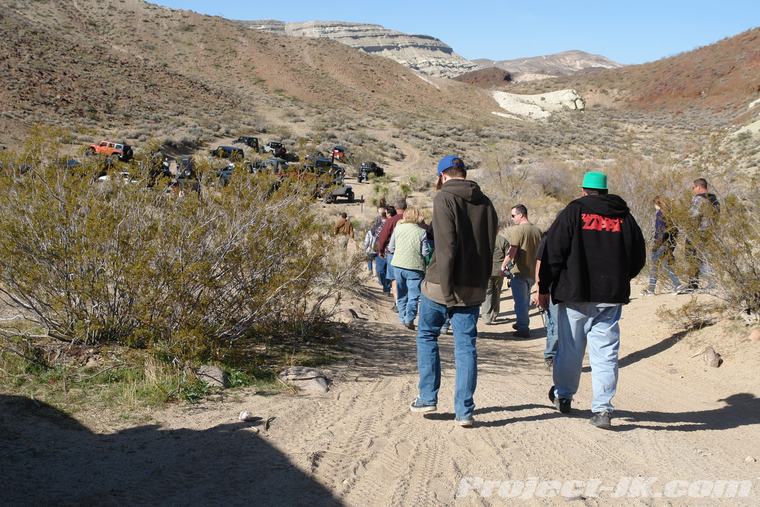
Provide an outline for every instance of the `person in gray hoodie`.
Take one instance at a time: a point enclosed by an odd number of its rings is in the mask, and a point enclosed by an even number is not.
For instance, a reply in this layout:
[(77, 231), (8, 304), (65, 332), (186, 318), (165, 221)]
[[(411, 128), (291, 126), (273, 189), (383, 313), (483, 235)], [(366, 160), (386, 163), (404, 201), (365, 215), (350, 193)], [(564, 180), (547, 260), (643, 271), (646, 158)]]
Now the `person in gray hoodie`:
[(432, 227), (435, 237), (435, 247), (421, 287), (421, 297), (417, 329), (417, 344), (419, 380), (419, 394), (410, 405), (411, 412), (423, 413), (436, 411), (441, 379), (440, 357), (437, 339), (448, 316), (454, 334), (456, 366), (455, 383), (455, 423), (468, 428), (473, 425), (474, 393), (477, 382), (477, 354), (476, 350), (477, 326), (480, 306), (485, 299), (490, 276), (498, 226), (498, 218), (494, 206), (475, 182), (467, 180), (464, 162), (458, 156), (446, 156), (438, 163), (438, 187), (440, 191), (434, 200)]

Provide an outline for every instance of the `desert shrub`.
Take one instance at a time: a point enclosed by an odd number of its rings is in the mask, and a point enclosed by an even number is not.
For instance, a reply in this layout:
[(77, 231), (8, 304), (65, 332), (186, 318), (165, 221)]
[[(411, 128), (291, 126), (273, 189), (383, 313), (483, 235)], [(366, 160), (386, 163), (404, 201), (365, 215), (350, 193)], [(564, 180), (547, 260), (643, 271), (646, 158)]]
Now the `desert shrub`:
[[(721, 211), (713, 216), (709, 229), (705, 232), (699, 230), (699, 222), (691, 213), (691, 200), (693, 196), (690, 189), (686, 190), (672, 212), (673, 219), (679, 231), (679, 244), (684, 244), (679, 257), (680, 265), (679, 273), (684, 276), (683, 280), (696, 273), (699, 267), (697, 259), (701, 259), (708, 267), (701, 284), (703, 291), (722, 299), (738, 315), (750, 322), (757, 322), (760, 315), (760, 217), (756, 204), (760, 196), (756, 189), (756, 182), (750, 182), (742, 193), (721, 193), (719, 189), (708, 189), (718, 194)], [(695, 255), (685, 255), (690, 245), (695, 251)]]
[(0, 294), (34, 329), (4, 331), (25, 337), (41, 335), (73, 343), (117, 342), (135, 347), (156, 347), (168, 358), (207, 360), (223, 360), (233, 353), (238, 342), (257, 330), (288, 324), (304, 333), (321, 324), (328, 312), (321, 304), (334, 296), (338, 287), (352, 276), (352, 262), (338, 268), (329, 261), (332, 242), (311, 214), (309, 194), (297, 181), (284, 184), (275, 192), (270, 177), (236, 173), (227, 186), (204, 194), (204, 199), (192, 191), (181, 198), (167, 197), (162, 190), (147, 188), (138, 167), (131, 167), (136, 183), (128, 184), (115, 174), (110, 181), (96, 182), (93, 175), (101, 169), (89, 162), (72, 168), (36, 163), (26, 175), (0, 175)]
[[(757, 177), (747, 176), (736, 170), (738, 160), (725, 150), (719, 136), (713, 136), (697, 151), (695, 168), (686, 168), (672, 162), (644, 158), (629, 153), (623, 154), (610, 166), (604, 169), (608, 173), (610, 189), (625, 199), (647, 238), (652, 236), (654, 221), (653, 196), (663, 195), (672, 199), (674, 203), (670, 215), (678, 230), (678, 245), (676, 249), (676, 273), (682, 282), (688, 281), (698, 270), (698, 258), (708, 267), (700, 290), (724, 300), (729, 310), (751, 322), (757, 322), (760, 309), (760, 218), (756, 203), (760, 202)], [(713, 216), (708, 232), (699, 231), (699, 221), (692, 215), (692, 180), (704, 176), (710, 184), (709, 192), (716, 193), (721, 204), (721, 211)], [(689, 245), (695, 249), (695, 255), (689, 255)]]
[(578, 196), (578, 190), (575, 173), (567, 164), (548, 159), (534, 162), (531, 167), (530, 176), (533, 182), (540, 186), (544, 194), (557, 200), (563, 203), (567, 203)]

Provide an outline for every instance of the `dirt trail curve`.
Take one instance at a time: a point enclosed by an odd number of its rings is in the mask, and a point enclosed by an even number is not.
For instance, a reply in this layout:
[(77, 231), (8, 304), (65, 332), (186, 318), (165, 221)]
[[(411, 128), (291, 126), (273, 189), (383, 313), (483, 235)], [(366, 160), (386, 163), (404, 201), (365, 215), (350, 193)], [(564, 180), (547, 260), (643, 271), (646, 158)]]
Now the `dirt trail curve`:
[[(171, 407), (154, 414), (152, 424), (103, 435), (82, 433), (46, 423), (38, 435), (46, 450), (38, 458), (23, 458), (13, 469), (1, 460), (0, 488), (22, 486), (32, 500), (40, 496), (35, 490), (60, 491), (61, 505), (130, 505), (174, 505), (198, 495), (232, 505), (324, 505), (377, 506), (406, 505), (566, 505), (604, 506), (609, 505), (758, 505), (760, 498), (760, 464), (760, 438), (760, 388), (757, 384), (758, 345), (744, 340), (723, 348), (725, 363), (720, 369), (708, 368), (692, 353), (722, 331), (717, 327), (697, 337), (678, 341), (653, 315), (657, 306), (686, 302), (668, 295), (635, 299), (623, 312), (620, 379), (612, 432), (590, 427), (591, 378), (586, 365), (571, 416), (556, 413), (547, 398), (552, 374), (542, 368), (545, 338), (539, 314), (532, 312), (532, 339), (511, 338), (512, 302), (508, 289), (503, 294), (501, 318), (496, 326), (479, 326), (479, 371), (474, 428), (460, 428), (453, 423), (453, 337), (441, 336), (443, 379), (437, 413), (422, 415), (409, 413), (408, 405), (417, 392), (415, 335), (396, 323), (390, 300), (367, 278), (372, 298), (349, 303), (359, 314), (346, 336), (350, 359), (327, 370), (333, 381), (329, 393), (304, 392), (264, 397), (248, 391), (191, 407)], [(68, 476), (75, 483), (94, 471), (98, 473), (86, 486), (87, 494), (68, 491), (59, 483)], [(10, 440), (12, 454), (27, 442), (19, 429)], [(259, 417), (253, 424), (236, 421), (240, 410), (247, 410)]]

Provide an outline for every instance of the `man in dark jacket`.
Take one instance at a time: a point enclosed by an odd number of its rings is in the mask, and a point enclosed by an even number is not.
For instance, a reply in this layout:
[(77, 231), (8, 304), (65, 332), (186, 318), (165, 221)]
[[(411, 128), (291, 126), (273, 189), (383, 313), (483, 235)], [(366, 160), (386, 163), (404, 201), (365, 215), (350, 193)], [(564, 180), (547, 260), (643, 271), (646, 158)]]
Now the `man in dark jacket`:
[(641, 231), (623, 199), (616, 195), (608, 194), (606, 174), (590, 171), (584, 177), (582, 188), (584, 196), (571, 202), (559, 216), (549, 231), (539, 273), (539, 304), (544, 310), (548, 307), (550, 292), (552, 300), (558, 303), (558, 317), (559, 345), (553, 368), (554, 386), (550, 389), (549, 398), (562, 413), (570, 413), (572, 398), (578, 388), (586, 346), (588, 344), (592, 375), (593, 399), (591, 425), (606, 429), (611, 427), (610, 417), (614, 408), (611, 401), (615, 394), (618, 377), (619, 321), (623, 304), (628, 304), (630, 295), (630, 280), (637, 275), (646, 263), (646, 245)]
[(693, 227), (687, 230), (686, 251), (686, 258), (692, 268), (692, 275), (688, 285), (679, 287), (675, 292), (680, 293), (690, 292), (699, 288), (699, 282), (700, 276), (704, 276), (709, 270), (705, 260), (704, 251), (711, 243), (712, 230), (716, 223), (720, 212), (720, 204), (716, 195), (708, 192), (708, 182), (703, 178), (698, 178), (693, 181), (693, 190), (694, 194), (690, 210), (691, 216), (694, 222)]
[(396, 199), (394, 209), (395, 213), (386, 221), (381, 230), (378, 242), (378, 256), (386, 261), (386, 278), (391, 281), (392, 294), (394, 298), (394, 304), (391, 309), (397, 313), (398, 311), (395, 301), (397, 297), (395, 275), (393, 268), (391, 264), (393, 256), (387, 249), (390, 239), (397, 224), (403, 219), (403, 215), (407, 205), (405, 198)]
[(419, 382), (419, 394), (410, 406), (412, 412), (434, 412), (437, 408), (437, 399), (441, 378), (440, 356), (437, 340), (441, 329), (448, 316), (454, 334), (456, 366), (455, 385), (455, 423), (467, 427), (473, 424), (472, 413), (475, 407), (473, 399), (477, 381), (477, 354), (476, 350), (477, 324), (480, 306), (484, 300), (491, 272), (498, 225), (497, 214), (491, 202), (474, 182), (466, 180), (466, 169), (460, 157), (446, 156), (438, 164), (438, 188), (440, 192), (434, 199), (432, 227), (435, 234), (435, 249), (422, 284), (417, 339)]

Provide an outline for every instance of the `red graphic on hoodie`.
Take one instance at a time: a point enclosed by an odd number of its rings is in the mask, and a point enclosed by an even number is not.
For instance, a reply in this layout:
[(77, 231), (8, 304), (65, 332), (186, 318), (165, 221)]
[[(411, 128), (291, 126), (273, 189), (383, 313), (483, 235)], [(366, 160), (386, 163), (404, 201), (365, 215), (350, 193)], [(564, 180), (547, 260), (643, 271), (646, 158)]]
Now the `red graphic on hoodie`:
[(614, 232), (621, 232), (621, 226), (623, 222), (623, 218), (616, 218), (606, 217), (596, 214), (590, 214), (582, 213), (582, 219), (584, 223), (583, 228), (585, 230), (592, 230)]

